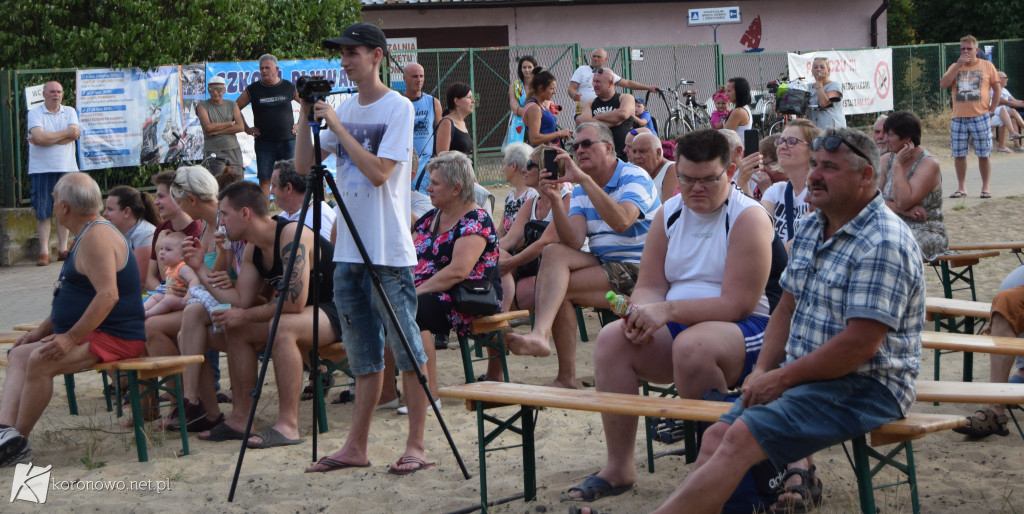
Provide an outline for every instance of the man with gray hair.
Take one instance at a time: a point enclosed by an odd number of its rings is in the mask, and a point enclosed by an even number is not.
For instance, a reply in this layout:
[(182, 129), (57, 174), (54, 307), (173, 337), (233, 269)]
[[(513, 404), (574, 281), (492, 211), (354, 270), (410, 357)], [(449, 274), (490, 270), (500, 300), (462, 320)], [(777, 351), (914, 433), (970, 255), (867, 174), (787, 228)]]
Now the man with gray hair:
[(294, 85), (281, 77), (277, 58), (269, 53), (259, 58), (259, 80), (248, 85), (236, 101), (238, 108), (243, 109), (251, 103), (252, 109), (253, 126), (245, 125), (245, 132), (255, 138), (254, 145), (257, 164), (257, 176), (261, 188), (269, 200), (270, 182), (274, 163), (279, 160), (292, 159), (294, 155), (297, 125), (293, 113), (292, 101), (299, 102), (298, 94)]
[(27, 438), (51, 399), (54, 376), (77, 372), (99, 363), (138, 357), (145, 349), (144, 311), (139, 299), (140, 279), (136, 261), (119, 230), (99, 215), (103, 202), (99, 187), (88, 174), (72, 173), (61, 178), (53, 188), (54, 218), (77, 235), (54, 291), (50, 315), (35, 329), (19, 338), (10, 352), (0, 405), (0, 467), (31, 461), (32, 455)]
[(883, 114), (878, 116), (873, 125), (872, 132), (872, 137), (881, 155), (888, 151), (883, 128), (885, 122), (887, 118), (887, 115)]
[[(870, 136), (852, 129), (831, 127), (811, 143), (813, 154), (808, 182), (808, 200), (817, 210), (800, 224), (792, 245), (790, 264), (780, 282), (785, 291), (768, 324), (757, 364), (742, 386), (742, 396), (728, 413), (706, 431), (695, 468), (662, 506), (665, 511), (711, 512), (720, 510), (745, 473), (754, 464), (768, 458), (779, 468), (789, 466), (784, 478), (786, 488), (775, 508), (806, 510), (821, 501), (821, 484), (808, 457), (814, 452), (859, 436), (885, 423), (905, 416), (915, 399), (915, 382), (919, 369), (925, 293), (922, 265), (913, 232), (885, 206), (879, 191), (879, 155)], [(821, 405), (829, 405), (828, 416), (822, 416)]]
[[(572, 148), (576, 156), (576, 163), (564, 150), (559, 150), (557, 161), (565, 163), (565, 174), (558, 181), (576, 183), (567, 213), (561, 199), (560, 185), (542, 171), (539, 192), (550, 199), (552, 222), (556, 227), (560, 243), (545, 245), (536, 282), (535, 297), (535, 327), (529, 334), (508, 333), (506, 341), (511, 351), (518, 355), (548, 356), (551, 352), (549, 338), (553, 337), (558, 356), (558, 374), (550, 386), (575, 388), (575, 368), (576, 320), (573, 305), (607, 308), (605, 295), (610, 289), (618, 294), (631, 295), (637, 277), (641, 254), (652, 219), (661, 202), (650, 176), (644, 170), (616, 159), (611, 131), (601, 122), (589, 122), (579, 125)], [(589, 237), (589, 252), (581, 252), (582, 244)]]
[[(271, 180), (271, 190), (277, 204), (282, 210), (278, 217), (291, 221), (297, 221), (302, 207), (307, 187), (308, 176), (297, 174), (293, 159), (276, 161)], [(337, 214), (332, 206), (325, 202), (321, 202), (321, 220), (320, 235), (326, 240), (330, 241)], [(311, 198), (304, 223), (308, 227), (313, 229), (313, 207)]]
[(662, 185), (667, 175), (675, 173), (674, 162), (665, 158), (663, 153), (660, 139), (655, 134), (648, 132), (638, 134), (634, 137), (632, 142), (629, 146), (630, 162), (646, 171), (651, 177), (659, 195), (664, 201), (665, 197), (662, 193)]

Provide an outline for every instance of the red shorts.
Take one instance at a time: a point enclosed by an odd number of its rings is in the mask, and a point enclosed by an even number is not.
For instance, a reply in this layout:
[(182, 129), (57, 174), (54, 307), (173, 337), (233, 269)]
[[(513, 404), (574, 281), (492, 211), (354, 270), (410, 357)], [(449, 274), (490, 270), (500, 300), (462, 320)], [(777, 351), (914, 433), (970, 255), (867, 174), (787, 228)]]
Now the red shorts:
[(79, 344), (89, 343), (89, 352), (98, 357), (103, 362), (108, 362), (138, 357), (144, 353), (147, 343), (143, 340), (127, 340), (108, 334), (96, 329), (83, 339)]

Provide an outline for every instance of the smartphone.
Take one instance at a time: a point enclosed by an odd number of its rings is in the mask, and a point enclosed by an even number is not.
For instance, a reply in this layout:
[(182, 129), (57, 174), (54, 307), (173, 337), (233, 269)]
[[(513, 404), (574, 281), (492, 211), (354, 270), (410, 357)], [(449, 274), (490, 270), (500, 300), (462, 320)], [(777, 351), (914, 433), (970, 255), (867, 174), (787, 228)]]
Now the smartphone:
[(748, 156), (759, 151), (759, 146), (760, 138), (758, 129), (751, 128), (744, 132), (744, 156)]
[(564, 176), (564, 169), (559, 169), (559, 165), (555, 159), (559, 153), (553, 149), (545, 149), (543, 153), (543, 167), (551, 174), (551, 178), (560, 177)]

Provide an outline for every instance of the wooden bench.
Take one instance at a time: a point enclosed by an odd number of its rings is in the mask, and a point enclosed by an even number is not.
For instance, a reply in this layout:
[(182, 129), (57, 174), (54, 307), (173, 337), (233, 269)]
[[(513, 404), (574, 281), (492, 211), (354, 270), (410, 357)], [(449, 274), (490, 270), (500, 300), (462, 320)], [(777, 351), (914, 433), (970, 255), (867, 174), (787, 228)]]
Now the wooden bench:
[[(120, 372), (127, 376), (129, 383), (129, 397), (138, 458), (140, 462), (148, 462), (147, 436), (144, 431), (144, 410), (160, 408), (159, 403), (151, 407), (142, 408), (142, 398), (152, 393), (158, 398), (161, 391), (173, 393), (176, 399), (179, 425), (184, 456), (190, 453), (182, 390), (181, 375), (188, 364), (202, 363), (204, 359), (201, 354), (191, 356), (144, 357), (99, 363), (87, 369), (104, 373), (104, 395), (106, 397), (108, 413), (110, 409), (110, 398), (107, 394), (106, 374), (113, 371), (115, 376)], [(65, 374), (65, 383), (68, 388), (68, 396), (69, 406), (74, 400), (74, 388), (73, 375)], [(7, 361), (5, 357), (0, 362), (0, 366), (7, 366)], [(116, 399), (120, 416), (120, 400)], [(167, 381), (173, 381), (173, 386), (166, 385)], [(77, 406), (72, 413), (77, 415)], [(116, 385), (116, 389), (120, 394), (120, 387)], [(70, 383), (66, 377), (72, 377)]]
[[(441, 397), (466, 400), (467, 409), (477, 411), (480, 462), (481, 504), (486, 508), (487, 503), (485, 454), (488, 446), (502, 430), (485, 433), (483, 421), (485, 406), (519, 406), (519, 412), (505, 422), (505, 427), (521, 435), (524, 464), (524, 496), (526, 501), (536, 500), (536, 476), (534, 435), (536, 411), (541, 408), (554, 408), (634, 416), (657, 417), (697, 421), (714, 422), (731, 407), (729, 403), (599, 392), (591, 390), (572, 390), (499, 382), (479, 382), (442, 388), (440, 392)], [(899, 448), (883, 455), (869, 446), (865, 434), (853, 440), (854, 470), (858, 480), (862, 510), (866, 513), (875, 514), (871, 478), (885, 465), (893, 465), (905, 473), (910, 487), (914, 512), (919, 512), (919, 505), (911, 441), (932, 432), (955, 428), (966, 424), (966, 417), (914, 413), (906, 418), (888, 423), (870, 433), (871, 445), (878, 446), (899, 443)], [(901, 451), (906, 451), (907, 463), (896, 463), (894, 457)], [(878, 460), (883, 464), (871, 469), (870, 458)], [(518, 420), (520, 427), (511, 425)]]
[[(981, 259), (998, 256), (1000, 252), (993, 250), (984, 250), (965, 253), (942, 255), (926, 263), (934, 268), (941, 283), (945, 298), (952, 298), (953, 291), (970, 290), (971, 300), (977, 300), (976, 293), (973, 266), (979, 263)], [(963, 287), (953, 287), (962, 282)]]
[(949, 245), (949, 250), (960, 251), (997, 250), (1008, 250), (1015, 255), (1022, 264), (1024, 264), (1024, 252), (1021, 251), (1024, 249), (1024, 241), (1001, 241), (997, 242), (963, 243)]
[[(991, 303), (934, 297), (926, 297), (926, 320), (934, 320), (936, 333), (943, 330), (953, 333), (974, 334), (976, 330), (981, 328), (990, 318)], [(964, 381), (973, 381), (973, 353), (964, 353)], [(935, 349), (934, 360), (934, 380), (940, 380), (941, 355), (955, 350)]]
[[(502, 331), (509, 327), (509, 321), (513, 319), (524, 318), (531, 316), (530, 312), (526, 310), (520, 310), (486, 316), (477, 317), (471, 323), (470, 335), (466, 336), (458, 335), (466, 383), (476, 382), (476, 376), (473, 366), (474, 362), (484, 362), (495, 358), (500, 359), (504, 382), (508, 382), (509, 378), (506, 357), (507, 353), (502, 338)], [(495, 356), (483, 357), (485, 347), (489, 347), (494, 350)]]

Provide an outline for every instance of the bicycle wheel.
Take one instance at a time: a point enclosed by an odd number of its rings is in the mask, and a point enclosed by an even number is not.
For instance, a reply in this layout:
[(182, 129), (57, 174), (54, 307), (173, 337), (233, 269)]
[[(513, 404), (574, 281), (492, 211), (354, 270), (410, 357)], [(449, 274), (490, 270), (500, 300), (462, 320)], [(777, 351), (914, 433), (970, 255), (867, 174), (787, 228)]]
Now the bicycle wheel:
[(784, 130), (785, 126), (785, 120), (780, 120), (773, 123), (768, 130), (767, 135), (770, 135), (780, 133)]
[(679, 117), (673, 116), (667, 120), (664, 130), (663, 140), (673, 140), (677, 137), (685, 133), (684, 122)]
[(711, 125), (710, 118), (705, 109), (697, 109), (695, 112), (694, 122), (695, 129), (710, 129)]

